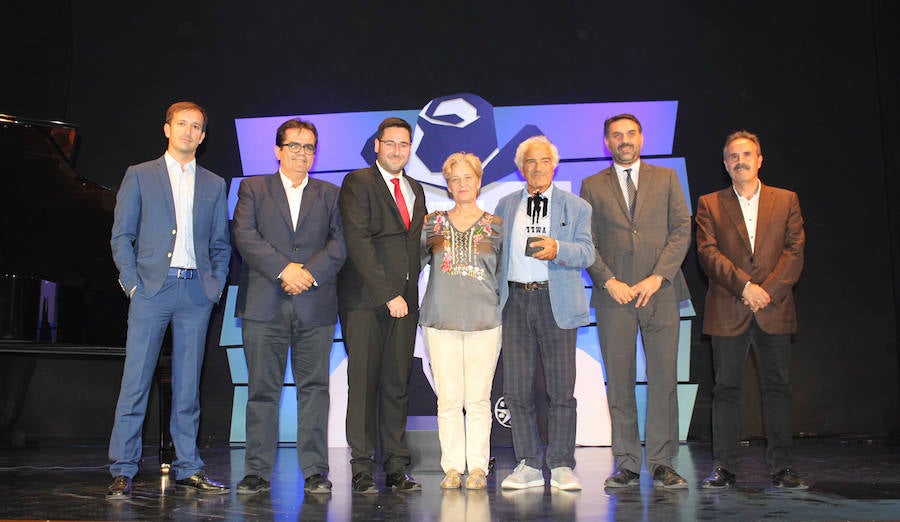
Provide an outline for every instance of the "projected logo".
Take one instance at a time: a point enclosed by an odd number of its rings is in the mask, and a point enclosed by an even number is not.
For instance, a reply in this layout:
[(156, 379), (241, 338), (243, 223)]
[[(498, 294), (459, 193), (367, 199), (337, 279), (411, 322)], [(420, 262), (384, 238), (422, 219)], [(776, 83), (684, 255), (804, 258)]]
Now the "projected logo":
[[(526, 138), (543, 133), (559, 147), (561, 161), (553, 182), (560, 188), (578, 194), (582, 179), (610, 166), (609, 152), (603, 147), (603, 121), (611, 115), (625, 112), (634, 114), (641, 120), (644, 131), (643, 157), (649, 162), (676, 170), (690, 207), (690, 200), (685, 158), (671, 157), (677, 111), (676, 101), (600, 103), (497, 107), (469, 92), (433, 98), (420, 109), (284, 116), (236, 119), (235, 123), (244, 177), (277, 173), (278, 165), (271, 149), (277, 127), (289, 118), (298, 117), (316, 124), (320, 143), (311, 175), (339, 185), (347, 172), (370, 165), (374, 160), (374, 132), (385, 117), (400, 117), (414, 125), (412, 151), (406, 173), (425, 184), (428, 211), (451, 208), (440, 169), (448, 154), (462, 150), (476, 154), (484, 162), (483, 187), (478, 199), (480, 207), (491, 211), (502, 196), (521, 189), (525, 185), (514, 164), (515, 148)], [(607, 445), (611, 443), (603, 370), (594, 318), (590, 326), (579, 329), (578, 337), (576, 397), (578, 401), (579, 419), (576, 442), (581, 445)], [(235, 286), (229, 289), (220, 344), (226, 348), (235, 390), (232, 418), (231, 442), (244, 442), (247, 372), (241, 345), (240, 321), (234, 317)], [(346, 356), (339, 327), (331, 356), (331, 404), (329, 424), (329, 445), (346, 446), (344, 424), (346, 409)], [(694, 314), (690, 301), (683, 302), (678, 362), (680, 438), (685, 440), (698, 387), (688, 382), (691, 318)], [(296, 441), (296, 396), (293, 386), (286, 386), (282, 396), (279, 440), (283, 442)], [(422, 359), (423, 374), (434, 389), (426, 352), (419, 335), (415, 356)], [(232, 178), (229, 194), (229, 217), (233, 214), (241, 177)], [(646, 408), (646, 385), (637, 384), (641, 431)], [(646, 382), (643, 351), (639, 349), (637, 383)], [(591, 292), (591, 281), (584, 273), (586, 292)], [(424, 295), (425, 269), (419, 292)], [(285, 382), (293, 385), (289, 370)], [(507, 415), (499, 422), (508, 427)], [(495, 389), (495, 398), (503, 392)]]

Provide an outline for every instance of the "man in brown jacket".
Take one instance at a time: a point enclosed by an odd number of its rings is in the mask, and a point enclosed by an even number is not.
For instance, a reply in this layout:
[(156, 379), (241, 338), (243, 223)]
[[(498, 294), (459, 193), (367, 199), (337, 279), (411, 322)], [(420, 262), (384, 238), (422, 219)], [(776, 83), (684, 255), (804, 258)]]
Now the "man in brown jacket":
[(793, 289), (801, 273), (803, 264), (804, 232), (798, 197), (794, 192), (763, 185), (757, 175), (763, 159), (758, 136), (743, 130), (727, 136), (724, 149), (724, 164), (732, 180), (732, 187), (700, 197), (696, 215), (699, 262), (709, 278), (702, 332), (711, 336), (715, 377), (712, 409), (714, 469), (702, 484), (703, 488), (716, 489), (734, 487), (740, 423), (740, 404), (744, 367), (749, 347), (754, 347), (763, 395), (763, 406), (768, 443), (766, 460), (772, 471), (772, 485), (787, 489), (807, 489), (806, 483), (792, 468), (791, 389), (789, 379), (791, 336), (797, 328)]

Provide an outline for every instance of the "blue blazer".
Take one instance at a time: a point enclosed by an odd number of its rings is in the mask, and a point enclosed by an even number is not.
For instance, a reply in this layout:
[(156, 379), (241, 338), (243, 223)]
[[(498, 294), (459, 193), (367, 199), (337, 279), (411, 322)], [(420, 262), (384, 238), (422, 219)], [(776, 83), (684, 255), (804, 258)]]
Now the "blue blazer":
[[(589, 309), (583, 280), (581, 276), (582, 269), (592, 265), (595, 259), (595, 251), (591, 236), (591, 206), (576, 195), (554, 186), (550, 213), (551, 220), (549, 236), (557, 240), (559, 247), (557, 257), (549, 262), (549, 292), (554, 318), (559, 328), (570, 329), (589, 324)], [(522, 190), (506, 196), (499, 201), (494, 213), (504, 219), (507, 232), (504, 239), (500, 268), (500, 309), (502, 310), (509, 295), (508, 285), (510, 245), (516, 216), (522, 197)], [(525, 255), (517, 251), (514, 255)]]
[[(111, 238), (112, 255), (119, 272), (119, 284), (127, 295), (134, 287), (146, 297), (152, 297), (157, 293), (166, 279), (175, 242), (177, 229), (173, 195), (164, 156), (157, 159), (128, 167), (118, 192)], [(225, 183), (222, 178), (197, 164), (196, 168), (193, 207), (193, 236), (198, 275), (205, 294), (210, 301), (217, 302), (225, 285), (231, 253), (228, 225)]]
[[(234, 212), (233, 227), (235, 245), (243, 258), (235, 315), (251, 320), (266, 321), (274, 317), (280, 308), (283, 299), (291, 299), (294, 310), (303, 325), (307, 327), (334, 325), (337, 321), (337, 300), (336, 277), (347, 256), (339, 204), (339, 190), (336, 185), (311, 177), (303, 193), (296, 229), (293, 228), (287, 197), (279, 174), (249, 177), (243, 180), (239, 189), (239, 198)], [(280, 280), (276, 278), (290, 262), (301, 263), (315, 278), (317, 285), (298, 295), (290, 296), (282, 290)]]

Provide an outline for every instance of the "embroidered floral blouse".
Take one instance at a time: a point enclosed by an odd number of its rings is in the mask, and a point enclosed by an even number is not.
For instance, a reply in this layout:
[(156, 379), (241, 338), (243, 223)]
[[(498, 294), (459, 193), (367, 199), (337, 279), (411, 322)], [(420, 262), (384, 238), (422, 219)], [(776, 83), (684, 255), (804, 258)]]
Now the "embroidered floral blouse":
[(427, 287), (420, 309), (419, 325), (445, 330), (476, 331), (492, 329), (500, 325), (499, 296), (498, 278), (504, 220), (485, 211), (482, 217), (465, 231), (456, 230), (445, 211), (437, 211), (426, 216), (422, 234), (423, 262), (431, 265)]

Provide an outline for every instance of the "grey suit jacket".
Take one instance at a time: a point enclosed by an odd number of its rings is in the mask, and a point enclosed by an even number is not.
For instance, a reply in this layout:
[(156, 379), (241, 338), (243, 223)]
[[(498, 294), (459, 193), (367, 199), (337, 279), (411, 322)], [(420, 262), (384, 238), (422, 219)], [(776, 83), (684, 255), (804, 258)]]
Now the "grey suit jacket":
[[(590, 235), (590, 207), (576, 196), (558, 187), (554, 187), (551, 204), (549, 236), (558, 241), (559, 249), (556, 257), (548, 263), (549, 293), (554, 318), (559, 328), (570, 329), (589, 324), (589, 312), (581, 271), (593, 263), (595, 254)], [(494, 213), (503, 219), (506, 227), (500, 263), (500, 310), (504, 307), (509, 295), (508, 281), (509, 275), (509, 255), (525, 255), (511, 252), (512, 228), (521, 203), (522, 191), (517, 191), (504, 197), (498, 203)]]
[[(233, 221), (233, 229), (235, 244), (243, 259), (236, 309), (236, 316), (265, 322), (276, 315), (283, 299), (290, 299), (295, 312), (303, 325), (309, 327), (334, 325), (337, 320), (337, 302), (336, 275), (346, 259), (346, 250), (338, 200), (339, 188), (333, 184), (310, 177), (302, 197), (296, 230), (293, 229), (289, 206), (280, 174), (250, 177), (242, 181)], [(290, 296), (282, 290), (278, 276), (290, 262), (301, 263), (314, 276), (317, 285), (295, 296)]]
[[(173, 194), (164, 155), (157, 159), (128, 167), (118, 192), (111, 238), (112, 257), (120, 273), (119, 283), (127, 295), (134, 287), (146, 297), (152, 297), (157, 293), (166, 279), (176, 239), (177, 226)], [(205, 294), (212, 302), (218, 301), (225, 285), (231, 253), (231, 248), (228, 231), (225, 184), (224, 180), (201, 166), (196, 165), (193, 210), (193, 241), (198, 274)]]
[(594, 284), (591, 305), (598, 308), (620, 306), (602, 287), (612, 277), (632, 286), (653, 273), (664, 278), (663, 286), (651, 299), (686, 300), (690, 295), (680, 268), (690, 244), (691, 222), (685, 199), (675, 171), (641, 161), (634, 221), (630, 217), (625, 199), (612, 166), (584, 180), (582, 184), (581, 195), (593, 208), (591, 231), (597, 252), (596, 262), (587, 270)]

